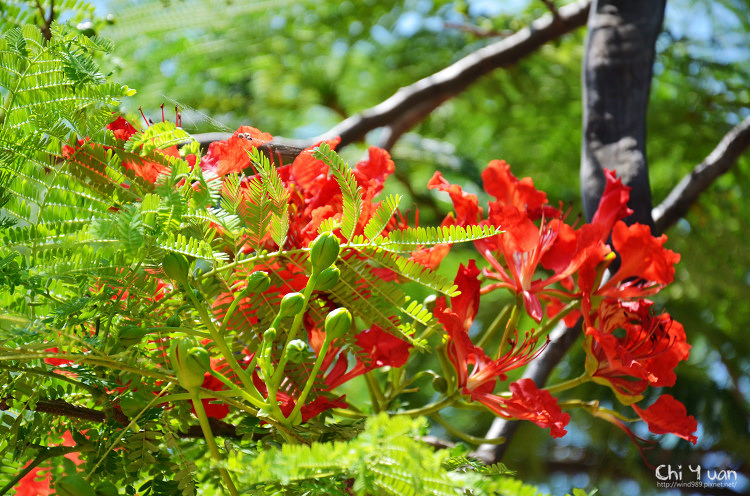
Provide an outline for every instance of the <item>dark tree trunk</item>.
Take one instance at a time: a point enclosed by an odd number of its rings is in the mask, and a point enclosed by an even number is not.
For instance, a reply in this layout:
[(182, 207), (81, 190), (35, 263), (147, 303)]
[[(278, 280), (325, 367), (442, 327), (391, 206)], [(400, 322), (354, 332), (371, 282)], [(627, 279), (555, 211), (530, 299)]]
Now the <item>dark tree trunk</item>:
[(583, 69), (583, 100), (584, 108), (582, 157), (580, 175), (585, 215), (589, 221), (597, 207), (605, 185), (603, 169), (615, 169), (625, 184), (633, 187), (629, 205), (635, 212), (627, 221), (653, 225), (651, 210), (652, 203), (645, 149), (646, 129), (646, 115), (651, 83), (656, 39), (661, 30), (666, 0), (599, 0), (590, 11)]
[[(583, 70), (583, 103), (584, 107), (582, 155), (580, 173), (582, 194), (586, 219), (590, 221), (597, 207), (605, 185), (604, 169), (615, 169), (625, 184), (632, 187), (629, 205), (635, 212), (626, 221), (644, 223), (653, 227), (651, 212), (651, 195), (645, 150), (646, 114), (651, 82), (656, 38), (661, 30), (666, 0), (599, 0), (593, 4), (589, 16)], [(554, 368), (577, 339), (581, 329), (559, 326), (550, 333), (550, 343), (542, 354), (528, 366), (524, 376), (532, 379), (540, 388), (544, 385)], [(487, 434), (488, 438), (506, 437), (505, 444), (480, 446), (475, 454), (487, 462), (495, 463), (502, 458), (518, 423), (497, 418)]]

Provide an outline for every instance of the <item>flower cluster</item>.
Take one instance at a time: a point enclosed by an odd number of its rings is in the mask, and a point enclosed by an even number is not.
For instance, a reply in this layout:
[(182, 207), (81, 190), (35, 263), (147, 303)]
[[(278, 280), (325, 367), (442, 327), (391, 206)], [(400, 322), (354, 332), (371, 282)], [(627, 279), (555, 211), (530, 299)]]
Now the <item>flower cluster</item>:
[[(187, 398), (214, 459), (222, 459), (209, 423), (254, 414), (278, 440), (297, 441), (305, 424), (324, 412), (351, 418), (365, 418), (371, 411), (403, 412), (401, 395), (426, 373), (435, 377), (434, 388), (442, 398), (406, 412), (417, 417), (470, 402), (502, 418), (528, 420), (562, 438), (571, 417), (565, 410), (592, 404), (578, 400), (559, 401), (554, 394), (588, 381), (606, 386), (657, 434), (673, 433), (695, 444), (697, 423), (675, 397), (664, 393), (649, 407), (638, 406), (648, 389), (674, 386), (676, 365), (688, 358), (690, 348), (681, 325), (646, 299), (673, 281), (678, 255), (664, 247), (666, 236), (654, 237), (647, 225), (627, 225), (629, 188), (607, 170), (605, 191), (592, 221), (576, 226), (528, 178), (518, 180), (504, 161), (491, 161), (482, 175), (486, 192), (493, 198), (485, 212), (478, 199), (436, 172), (427, 187), (449, 194), (454, 207), (431, 242), (411, 241), (421, 231), (409, 228), (398, 208), (378, 199), (395, 167), (387, 151), (372, 147), (352, 169), (331, 160), (338, 138), (303, 150), (291, 163), (262, 163), (257, 152), (274, 138), (267, 133), (243, 125), (228, 140), (213, 142), (202, 156), (196, 146), (123, 153), (144, 135), (121, 116), (109, 125), (122, 166), (148, 193), (150, 206), (127, 205), (109, 210), (116, 226), (140, 225), (136, 212), (149, 219), (153, 242), (162, 248), (138, 251), (151, 258), (138, 260), (131, 280), (117, 288), (117, 277), (99, 281), (89, 289), (109, 305), (111, 329), (117, 328), (115, 355), (131, 349), (152, 360), (158, 380), (109, 389), (112, 406), (129, 419), (152, 407), (174, 412), (173, 405)], [(523, 368), (544, 355), (550, 330), (559, 322), (582, 326), (586, 359), (583, 376), (545, 389), (528, 378), (516, 379)], [(481, 260), (460, 265), (452, 287), (432, 272), (450, 251), (453, 233), (473, 241)], [(490, 327), (475, 325), (481, 302), (493, 299), (500, 290), (511, 292), (511, 302)], [(431, 311), (406, 295), (400, 283), (408, 279), (442, 292)], [(417, 347), (439, 353), (443, 372), (408, 370)], [(339, 388), (356, 379), (367, 384), (371, 405), (353, 405)], [(76, 363), (76, 354), (50, 346), (44, 361), (55, 371)], [(589, 411), (624, 428), (620, 415), (598, 405)], [(62, 151), (64, 160), (83, 163), (77, 152), (90, 145), (83, 141)], [(140, 325), (131, 309), (148, 304), (148, 324)], [(149, 293), (131, 291), (130, 282), (148, 280)], [(162, 224), (191, 239), (180, 245), (174, 232), (157, 232)], [(233, 487), (228, 471), (218, 469), (228, 489)], [(175, 385), (187, 392), (172, 395), (161, 389)], [(218, 255), (202, 259), (197, 244)], [(172, 220), (192, 208), (189, 221)]]
[(627, 206), (630, 190), (610, 171), (606, 171), (606, 187), (597, 210), (590, 223), (577, 227), (568, 224), (562, 211), (548, 204), (546, 194), (536, 189), (529, 178), (518, 180), (503, 161), (492, 161), (482, 175), (486, 192), (496, 200), (490, 201), (486, 219), (475, 195), (465, 193), (460, 186), (450, 184), (437, 171), (428, 186), (450, 194), (459, 225), (488, 224), (499, 226), (503, 232), (495, 237), (476, 241), (476, 248), (489, 265), (480, 274), (490, 283), (480, 288), (479, 271), (473, 263), (460, 269), (456, 281), (463, 294), (452, 300), (450, 309), (444, 298), (438, 301), (436, 313), (448, 333), (447, 352), (463, 392), (503, 417), (528, 419), (551, 430), (552, 436), (561, 437), (568, 419), (548, 391), (539, 391), (528, 378), (509, 385), (511, 395), (492, 395), (496, 380), (504, 381), (506, 371), (525, 365), (538, 356), (545, 344), (537, 342), (548, 329), (532, 330), (521, 340), (511, 321), (499, 346), (500, 352), (495, 360), (489, 359), (481, 348), (472, 344), (468, 331), (476, 315), (480, 296), (502, 288), (512, 292), (523, 309), (536, 323), (563, 316), (568, 327), (581, 320), (585, 333), (586, 373), (578, 383), (588, 380), (611, 387), (621, 404), (632, 406), (654, 433), (673, 433), (694, 443), (697, 422), (673, 396), (663, 395), (647, 410), (635, 405), (648, 387), (669, 387), (675, 384), (675, 366), (688, 358), (690, 349), (682, 325), (665, 313), (655, 314), (652, 301), (644, 299), (672, 282), (679, 255), (665, 248), (666, 236), (654, 237), (647, 225), (628, 225), (622, 220), (633, 212)]

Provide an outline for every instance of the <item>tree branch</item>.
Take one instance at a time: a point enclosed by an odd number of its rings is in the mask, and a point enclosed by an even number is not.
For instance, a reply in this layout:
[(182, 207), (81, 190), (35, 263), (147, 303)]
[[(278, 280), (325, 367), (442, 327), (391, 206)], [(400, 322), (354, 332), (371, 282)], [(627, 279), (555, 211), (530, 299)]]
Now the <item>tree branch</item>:
[(679, 183), (658, 206), (653, 209), (653, 215), (656, 231), (660, 233), (665, 231), (687, 213), (692, 204), (696, 202), (700, 194), (722, 175), (730, 170), (740, 157), (750, 146), (750, 116), (726, 134), (710, 154), (688, 174)]
[[(90, 422), (103, 423), (110, 419), (124, 426), (129, 425), (130, 419), (118, 409), (113, 409), (109, 412), (73, 405), (62, 400), (41, 400), (36, 403), (34, 411), (38, 412), (90, 421)], [(215, 436), (239, 439), (242, 437), (236, 432), (236, 426), (215, 418), (208, 418), (212, 431)], [(188, 438), (202, 438), (203, 434), (199, 425), (194, 425), (189, 427), (187, 431), (177, 433), (179, 437)], [(0, 405), (0, 410), (6, 410), (8, 405), (3, 402)]]
[[(464, 91), (481, 77), (498, 68), (511, 66), (548, 42), (556, 39), (584, 25), (589, 11), (591, 0), (581, 0), (557, 9), (558, 16), (547, 14), (534, 21), (527, 27), (502, 40), (479, 49), (438, 72), (400, 89), (388, 99), (373, 107), (346, 119), (320, 136), (305, 140), (275, 139), (266, 146), (276, 155), (278, 147), (282, 147), (289, 154), (323, 140), (341, 136), (340, 147), (363, 140), (368, 132), (381, 127), (390, 126), (400, 134), (417, 124), (444, 102)], [(210, 142), (226, 138), (231, 135), (224, 133), (195, 134), (195, 139), (205, 146)], [(398, 137), (392, 134), (388, 140), (393, 144)]]

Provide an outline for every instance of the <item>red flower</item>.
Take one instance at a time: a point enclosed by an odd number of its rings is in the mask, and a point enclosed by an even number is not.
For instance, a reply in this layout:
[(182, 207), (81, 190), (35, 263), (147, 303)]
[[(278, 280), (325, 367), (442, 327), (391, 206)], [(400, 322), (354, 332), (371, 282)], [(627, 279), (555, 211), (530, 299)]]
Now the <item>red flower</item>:
[(478, 205), (478, 199), (476, 195), (464, 193), (460, 186), (448, 183), (439, 171), (436, 171), (430, 180), (427, 185), (428, 189), (437, 189), (441, 191), (449, 193), (450, 197), (453, 202), (456, 213), (456, 221), (458, 225), (464, 226), (477, 224), (482, 213), (481, 209)]
[[(21, 479), (15, 487), (16, 491), (15, 496), (47, 496), (53, 493), (51, 486), (51, 479), (50, 466), (37, 466)], [(63, 441), (61, 445), (70, 447), (75, 445), (70, 431), (65, 431), (62, 437)], [(76, 465), (80, 465), (82, 461), (76, 452), (64, 454), (64, 457), (69, 459)]]
[(620, 221), (613, 226), (612, 239), (615, 250), (622, 256), (622, 263), (617, 271), (596, 293), (607, 296), (612, 295), (625, 298), (656, 293), (660, 289), (674, 280), (674, 266), (680, 259), (680, 255), (663, 247), (668, 238), (665, 234), (658, 237), (652, 237), (649, 226), (637, 224), (628, 227), (624, 222)]
[(597, 210), (594, 215), (590, 223), (599, 227), (603, 236), (603, 242), (607, 238), (615, 223), (632, 214), (633, 210), (627, 207), (631, 188), (623, 184), (620, 178), (616, 178), (614, 171), (606, 169), (604, 171), (606, 181), (606, 185), (603, 193), (600, 199)]
[(36, 467), (20, 480), (16, 486), (16, 496), (47, 496), (53, 493), (51, 486), (51, 476), (49, 467), (44, 468), (40, 467)]
[(499, 416), (510, 419), (528, 420), (543, 428), (550, 428), (550, 435), (555, 438), (563, 437), (567, 432), (564, 427), (570, 422), (570, 414), (562, 412), (555, 398), (547, 390), (539, 390), (531, 379), (526, 378), (510, 384), (509, 389), (512, 394), (510, 398), (495, 395), (488, 393), (480, 393), (476, 395), (476, 399), (484, 404)]
[(136, 128), (125, 119), (121, 116), (118, 116), (116, 120), (107, 125), (106, 128), (112, 131), (116, 139), (126, 141), (134, 134), (137, 132)]
[[(123, 162), (123, 166), (127, 169), (133, 170), (136, 176), (143, 178), (147, 182), (155, 184), (159, 176), (169, 173), (169, 168), (157, 162), (141, 158), (125, 161)], [(172, 146), (163, 150), (159, 150), (155, 151), (164, 155), (175, 157), (180, 157), (179, 152), (176, 146)]]
[[(73, 364), (74, 362), (73, 360), (57, 358), (45, 358), (44, 361), (46, 363), (55, 366), (61, 366)], [(46, 352), (53, 353), (60, 353), (59, 347), (54, 347), (45, 350)]]
[(665, 394), (660, 396), (655, 403), (644, 410), (634, 404), (632, 407), (641, 418), (646, 421), (651, 432), (657, 434), (666, 434), (671, 433), (694, 444), (697, 444), (697, 437), (693, 434), (697, 429), (697, 420), (692, 416), (687, 416), (687, 411), (685, 406), (680, 402), (670, 395)]
[(506, 380), (506, 372), (525, 365), (536, 357), (541, 349), (535, 351), (537, 342), (528, 335), (521, 344), (517, 338), (507, 353), (495, 360), (490, 359), (482, 348), (476, 346), (471, 342), (468, 331), (477, 312), (479, 300), (479, 282), (477, 278), (479, 272), (473, 260), (466, 267), (460, 266), (455, 282), (461, 292), (459, 296), (452, 298), (452, 308), (446, 308), (445, 298), (439, 298), (436, 304), (435, 316), (443, 325), (450, 339), (446, 345), (446, 352), (456, 371), (458, 387), (474, 401), (480, 402), (498, 415), (508, 418), (530, 420), (544, 427), (550, 427), (555, 438), (566, 434), (563, 428), (569, 420), (569, 415), (562, 414), (554, 398), (547, 391), (539, 391), (531, 380), (527, 379), (510, 385), (510, 389), (513, 395), (510, 399), (493, 394), (497, 380)]
[(232, 173), (240, 173), (250, 166), (251, 162), (248, 152), (253, 149), (273, 139), (272, 135), (260, 131), (250, 126), (241, 126), (228, 140), (211, 142), (208, 151), (201, 161), (201, 168), (205, 171), (211, 171), (220, 176)]
[(556, 217), (559, 213), (547, 204), (547, 198), (545, 193), (536, 189), (532, 179), (528, 177), (519, 180), (510, 171), (510, 165), (502, 160), (492, 160), (482, 173), (482, 177), (485, 191), (496, 198), (495, 206), (512, 206), (525, 212), (533, 219), (539, 218), (543, 213), (547, 217)]
[(651, 314), (652, 303), (648, 301), (625, 302), (606, 300), (600, 306), (598, 314), (598, 327), (587, 327), (585, 345), (587, 353), (586, 368), (588, 373), (596, 382), (612, 387), (621, 402), (627, 405), (639, 400), (642, 392), (650, 385), (656, 387), (673, 386), (676, 380), (674, 369), (679, 362), (688, 359), (690, 347), (687, 343), (683, 326), (665, 313), (657, 316)]
[[(493, 160), (483, 174), (485, 190), (498, 200), (489, 204), (488, 219), (479, 221), (501, 227), (504, 232), (493, 238), (483, 239), (475, 242), (477, 249), (491, 265), (491, 270), (484, 270), (485, 277), (499, 281), (485, 287), (482, 292), (487, 292), (500, 288), (505, 288), (522, 296), (527, 313), (539, 323), (543, 317), (543, 309), (539, 297), (556, 298), (564, 295), (567, 299), (574, 298), (572, 276), (585, 262), (594, 267), (610, 252), (603, 242), (608, 236), (602, 236), (600, 228), (588, 225), (576, 230), (564, 223), (558, 210), (548, 205), (546, 195), (535, 188), (530, 178), (520, 180), (511, 174), (507, 163)], [(476, 196), (464, 193), (459, 186), (449, 184), (437, 172), (428, 186), (449, 192), (457, 213), (457, 222), (463, 226), (475, 224), (482, 211), (477, 205)], [(609, 211), (616, 202), (609, 200), (618, 186), (612, 183), (605, 210), (609, 216), (618, 215)], [(542, 268), (553, 273), (546, 277), (539, 277), (538, 272)], [(550, 287), (559, 282), (567, 291)], [(534, 221), (541, 218), (538, 227)]]
[[(354, 339), (361, 352), (357, 354), (357, 360), (355, 366), (347, 372), (348, 360), (346, 353), (342, 353), (325, 379), (328, 389), (332, 389), (358, 376), (375, 369), (387, 366), (398, 367), (405, 365), (409, 357), (412, 345), (384, 331), (376, 325), (356, 335)], [(329, 355), (332, 359), (341, 349), (329, 350)], [(327, 358), (330, 364), (331, 358)]]

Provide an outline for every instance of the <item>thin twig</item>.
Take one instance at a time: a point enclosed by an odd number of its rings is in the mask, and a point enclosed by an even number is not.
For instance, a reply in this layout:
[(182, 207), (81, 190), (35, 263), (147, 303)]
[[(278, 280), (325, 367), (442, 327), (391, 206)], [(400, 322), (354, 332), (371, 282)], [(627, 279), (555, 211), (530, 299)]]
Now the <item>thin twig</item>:
[(750, 146), (750, 117), (748, 117), (725, 135), (711, 153), (675, 186), (665, 199), (658, 206), (653, 209), (652, 215), (654, 219), (656, 231), (660, 233), (665, 231), (685, 215), (701, 194), (722, 175), (730, 170), (740, 157)]

